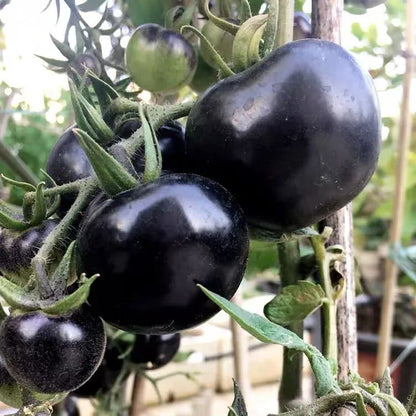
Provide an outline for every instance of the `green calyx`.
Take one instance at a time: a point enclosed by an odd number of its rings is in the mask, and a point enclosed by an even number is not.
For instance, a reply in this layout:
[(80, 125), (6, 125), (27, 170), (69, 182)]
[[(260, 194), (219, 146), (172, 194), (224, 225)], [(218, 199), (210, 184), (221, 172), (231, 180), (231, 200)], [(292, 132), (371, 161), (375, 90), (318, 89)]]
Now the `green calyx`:
[(100, 113), (80, 92), (73, 81), (69, 80), (71, 98), (75, 114), (76, 122), (79, 127), (84, 130), (98, 143), (102, 145), (105, 145), (109, 143), (113, 140), (113, 132), (109, 126), (104, 121)]
[(114, 196), (119, 193), (133, 188), (137, 186), (137, 181), (119, 162), (97, 143), (94, 140), (88, 133), (80, 129), (74, 129), (74, 132), (78, 138), (80, 144), (87, 156), (94, 170), (101, 188), (104, 192), (110, 196)]
[(146, 117), (144, 113), (143, 107), (141, 104), (139, 107), (139, 113), (142, 127), (143, 131), (145, 151), (145, 165), (143, 177), (142, 179), (143, 183), (149, 182), (155, 180), (160, 176), (162, 169), (162, 158), (158, 141), (155, 130), (152, 125)]
[(3, 201), (0, 201), (0, 227), (17, 231), (23, 231), (31, 227), (41, 224), (45, 219), (54, 214), (58, 206), (56, 198), (52, 198), (52, 205), (44, 193), (45, 189), (45, 182), (40, 182), (36, 187), (27, 183), (15, 181), (2, 175), (3, 181), (11, 185), (16, 186), (26, 191), (34, 192), (35, 196), (33, 201), (29, 201), (25, 199), (22, 208), (17, 209), (9, 205)]

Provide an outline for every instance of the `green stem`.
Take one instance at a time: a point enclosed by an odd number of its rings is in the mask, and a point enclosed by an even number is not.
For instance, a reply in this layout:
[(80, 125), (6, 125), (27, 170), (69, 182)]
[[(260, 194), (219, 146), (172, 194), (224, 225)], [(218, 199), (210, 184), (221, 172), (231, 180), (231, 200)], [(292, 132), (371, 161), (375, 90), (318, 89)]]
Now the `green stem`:
[[(309, 416), (326, 414), (349, 402), (355, 402), (358, 392), (354, 391), (349, 391), (344, 393), (335, 395), (327, 395), (304, 407), (303, 407), (276, 415), (269, 414), (268, 416)], [(377, 416), (387, 416), (386, 411), (380, 407), (378, 400), (369, 395), (364, 398), (364, 402), (372, 408), (373, 408)]]
[(49, 234), (41, 248), (33, 259), (31, 263), (35, 273), (39, 287), (40, 296), (44, 299), (48, 299), (53, 295), (56, 289), (60, 289), (62, 285), (66, 285), (66, 276), (60, 276), (57, 281), (49, 281), (47, 271), (47, 265), (49, 260), (54, 257), (54, 251), (65, 241), (69, 230), (81, 211), (86, 207), (88, 202), (93, 194), (98, 188), (98, 183), (96, 178), (89, 178), (80, 189), (77, 198), (63, 219), (59, 223), (55, 229)]
[(413, 388), (412, 392), (407, 404), (406, 405), (406, 409), (410, 416), (416, 416), (416, 384)]
[(31, 170), (18, 156), (13, 154), (10, 150), (4, 143), (5, 142), (0, 141), (0, 159), (2, 159), (15, 174), (19, 176), (19, 178), (33, 185), (37, 185), (39, 180), (36, 176)]
[(260, 53), (262, 57), (267, 56), (275, 47), (278, 30), (278, 20), (279, 22), (279, 27), (281, 23), (279, 19), (279, 0), (269, 0), (269, 8), (268, 13), (267, 22), (262, 38), (264, 42), (260, 49)]
[[(282, 410), (288, 410), (299, 406), (299, 402), (302, 398), (302, 380), (303, 354), (298, 354), (294, 355), (286, 348), (284, 348), (283, 369), (281, 381), (278, 395), (279, 401), (279, 408)], [(298, 267), (300, 259), (299, 240), (295, 240), (282, 243), (277, 245), (279, 259), (280, 273), (280, 277), (282, 288), (286, 286), (296, 284), (299, 279)], [(303, 322), (301, 321), (286, 327), (301, 338), (303, 338)]]
[(279, 15), (278, 20), (279, 22), (276, 39), (275, 48), (279, 46), (283, 45), (293, 40), (293, 33), (294, 11), (294, 0), (279, 0)]
[(330, 276), (330, 262), (325, 247), (325, 241), (320, 234), (319, 236), (314, 236), (310, 239), (313, 247), (318, 268), (320, 283), (326, 295), (328, 301), (323, 304), (323, 326), (324, 330), (323, 351), (324, 356), (333, 363), (337, 363), (337, 357), (338, 353), (337, 342), (336, 313), (336, 302), (334, 298), (334, 292)]

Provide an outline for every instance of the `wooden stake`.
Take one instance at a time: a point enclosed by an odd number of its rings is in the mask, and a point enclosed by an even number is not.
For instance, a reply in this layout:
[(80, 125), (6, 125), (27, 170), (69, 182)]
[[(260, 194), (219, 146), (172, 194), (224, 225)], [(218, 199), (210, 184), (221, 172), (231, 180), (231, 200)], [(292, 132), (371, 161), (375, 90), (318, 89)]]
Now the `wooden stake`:
[[(355, 291), (354, 261), (353, 250), (353, 242), (352, 233), (353, 225), (351, 204), (349, 204), (323, 221), (325, 225), (332, 228), (333, 232), (327, 245), (340, 244), (345, 248), (346, 259), (345, 263), (340, 264), (339, 270), (345, 278), (345, 291), (343, 297), (338, 301), (337, 310), (338, 345), (338, 375), (340, 380), (347, 381), (349, 371), (357, 371), (357, 347), (356, 324)], [(314, 36), (323, 39), (332, 41), (336, 43), (341, 43), (341, 22), (343, 7), (343, 0), (314, 0), (312, 4), (312, 24)]]
[(139, 374), (134, 375), (134, 381), (131, 399), (131, 403), (129, 411), (129, 416), (138, 416), (142, 415), (145, 408), (143, 401), (145, 382), (145, 378)]
[[(233, 352), (233, 359), (235, 378), (243, 395), (247, 400), (250, 396), (250, 390), (251, 388), (249, 374), (249, 349), (247, 333), (232, 319), (230, 319), (230, 324), (232, 336)], [(241, 305), (242, 299), (241, 286), (240, 288), (233, 297), (232, 301), (238, 305)]]
[[(414, 0), (407, 0), (406, 9), (406, 33), (405, 37), (406, 45), (406, 69), (403, 80), (403, 92), (401, 109), (400, 132), (394, 194), (393, 217), (390, 232), (390, 244), (393, 246), (400, 242), (402, 232), (405, 197), (406, 176), (412, 120), (411, 121), (410, 103), (411, 85), (413, 72), (415, 67), (414, 46), (415, 29), (414, 31), (416, 7)], [(394, 310), (394, 303), (398, 272), (397, 265), (389, 259), (386, 262), (386, 272), (384, 286), (384, 290), (379, 337), (380, 341), (378, 350), (376, 372), (378, 378), (381, 378), (385, 369), (389, 364), (390, 358), (390, 348), (392, 333)]]

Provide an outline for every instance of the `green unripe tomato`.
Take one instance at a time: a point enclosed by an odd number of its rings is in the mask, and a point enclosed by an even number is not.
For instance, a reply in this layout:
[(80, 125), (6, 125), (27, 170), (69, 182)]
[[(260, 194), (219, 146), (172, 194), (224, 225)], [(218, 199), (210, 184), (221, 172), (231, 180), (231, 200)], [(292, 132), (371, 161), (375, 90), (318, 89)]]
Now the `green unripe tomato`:
[[(228, 65), (232, 60), (232, 51), (234, 36), (215, 25), (212, 21), (207, 21), (203, 27), (201, 32), (209, 41), (214, 48)], [(200, 51), (202, 56), (206, 63), (213, 68), (218, 69), (218, 66), (206, 47), (201, 42)]]
[(172, 92), (188, 84), (191, 80), (196, 69), (197, 63), (197, 58), (194, 50), (190, 43), (181, 35), (173, 31), (164, 28), (156, 24), (145, 24), (138, 27), (131, 37), (126, 48), (125, 57), (126, 67), (134, 82), (143, 89), (153, 92)]

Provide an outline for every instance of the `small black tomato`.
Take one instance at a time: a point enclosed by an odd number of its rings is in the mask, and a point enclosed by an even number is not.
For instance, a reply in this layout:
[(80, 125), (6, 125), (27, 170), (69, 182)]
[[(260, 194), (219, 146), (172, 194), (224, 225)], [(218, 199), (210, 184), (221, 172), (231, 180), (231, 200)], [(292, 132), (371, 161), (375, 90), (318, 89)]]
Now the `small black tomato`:
[(147, 370), (152, 370), (160, 368), (164, 366), (170, 362), (178, 351), (180, 346), (181, 337), (180, 333), (172, 333), (174, 334), (152, 335), (144, 335), (140, 334), (136, 335), (135, 343), (130, 354), (130, 361), (135, 364), (140, 364)]
[(4, 360), (6, 367), (13, 378), (21, 385), (32, 391), (42, 393), (59, 393), (66, 392), (76, 389), (88, 380), (96, 370), (102, 359), (106, 342), (106, 338), (102, 321), (89, 307), (85, 306), (67, 315), (59, 316), (51, 316), (38, 311), (7, 316), (2, 323), (0, 329), (0, 352)]

